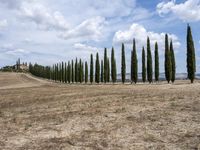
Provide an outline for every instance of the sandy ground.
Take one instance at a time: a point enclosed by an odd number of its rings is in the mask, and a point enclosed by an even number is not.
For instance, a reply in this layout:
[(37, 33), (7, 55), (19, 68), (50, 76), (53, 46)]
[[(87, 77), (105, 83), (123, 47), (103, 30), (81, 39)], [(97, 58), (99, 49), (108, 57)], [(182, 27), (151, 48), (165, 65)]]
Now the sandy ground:
[(66, 85), (53, 83), (24, 74), (6, 73), (0, 73), (0, 149), (5, 150), (85, 150), (99, 150), (103, 149), (114, 150), (128, 149), (139, 150), (196, 150), (200, 149), (200, 83), (191, 84), (187, 81), (178, 81), (173, 85), (163, 84), (144, 85), (142, 84), (134, 85)]

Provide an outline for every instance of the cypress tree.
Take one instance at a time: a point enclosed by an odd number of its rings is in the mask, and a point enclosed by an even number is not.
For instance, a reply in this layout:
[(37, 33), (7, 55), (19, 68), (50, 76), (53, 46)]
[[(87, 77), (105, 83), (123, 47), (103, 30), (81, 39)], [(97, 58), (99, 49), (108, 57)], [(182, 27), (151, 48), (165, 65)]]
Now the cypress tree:
[(112, 46), (111, 57), (111, 72), (112, 82), (115, 83), (116, 81), (116, 75), (117, 77), (116, 72), (116, 63), (114, 51), (114, 49)]
[(64, 82), (64, 62), (62, 62), (62, 69), (61, 74), (62, 82)]
[(57, 64), (55, 64), (55, 83), (57, 80)]
[(73, 84), (75, 79), (74, 72), (74, 61), (72, 59), (71, 66), (71, 70), (72, 78), (72, 82)]
[(166, 33), (165, 38), (165, 74), (167, 82), (169, 83), (171, 79), (172, 73), (172, 71), (171, 66), (172, 68), (171, 61), (171, 56), (170, 52), (168, 39), (168, 35)]
[(131, 51), (131, 66), (130, 70), (131, 68), (131, 73), (130, 77), (131, 83), (132, 85), (133, 79), (133, 62), (132, 64), (133, 60), (133, 51)]
[(148, 36), (147, 38), (147, 78), (149, 83), (152, 83), (152, 57), (151, 53), (150, 40)]
[(57, 81), (59, 81), (59, 63), (57, 63)]
[(60, 62), (59, 64), (59, 80), (61, 83), (62, 79), (62, 67)]
[(122, 54), (121, 58), (122, 56), (121, 61), (121, 74), (122, 82), (124, 85), (124, 83), (126, 79), (126, 68), (125, 55), (125, 50), (124, 43), (122, 43)]
[(82, 83), (82, 62), (80, 58), (79, 63), (79, 82)]
[(170, 42), (170, 51), (171, 59), (171, 63), (172, 67), (171, 65), (172, 70), (172, 74), (171, 79), (172, 83), (174, 83), (176, 76), (176, 65), (174, 53), (173, 44), (172, 39)]
[(142, 53), (142, 80), (144, 84), (146, 81), (146, 59), (144, 47), (143, 46)]
[(131, 80), (132, 82), (137, 83), (138, 77), (138, 63), (136, 49), (135, 38), (133, 41), (133, 48), (131, 60)]
[(101, 60), (101, 81), (103, 84), (104, 79), (103, 76), (104, 78), (104, 73), (103, 68), (104, 68), (103, 64), (103, 60)]
[(107, 49), (105, 47), (104, 52), (104, 81), (106, 84), (107, 80), (107, 76), (108, 74), (107, 71), (108, 73), (107, 69), (107, 65), (108, 67), (107, 62)]
[(114, 74), (114, 84), (117, 80), (117, 70), (116, 59), (114, 59), (114, 67), (115, 65)]
[(193, 83), (195, 78), (196, 66), (195, 50), (193, 39), (191, 28), (188, 23), (187, 30), (187, 68), (188, 78), (190, 79), (191, 83)]
[(93, 83), (93, 55), (91, 53), (90, 62), (90, 83)]
[[(52, 70), (52, 76), (51, 80), (54, 81), (55, 77), (54, 79), (55, 76), (54, 71), (54, 65), (53, 63)], [(29, 65), (29, 72), (30, 70), (30, 63)]]
[(158, 46), (157, 41), (155, 44), (155, 81), (159, 81), (159, 59)]
[(68, 70), (67, 68), (68, 72), (67, 70), (68, 74), (68, 83), (71, 83), (71, 68), (70, 61), (68, 61)]
[(80, 62), (77, 62), (77, 82), (80, 82)]
[(53, 81), (55, 81), (55, 63), (53, 66)]
[(57, 62), (57, 81), (59, 81), (59, 64)]
[(54, 76), (54, 81), (56, 81), (56, 72), (55, 68), (56, 70), (55, 65), (54, 63), (54, 74), (53, 72)]
[(70, 78), (69, 73), (70, 73), (69, 70), (69, 61), (67, 64), (67, 81), (69, 84), (69, 76)]
[(75, 66), (75, 81), (77, 84), (78, 80), (78, 61), (76, 57)]
[(65, 83), (67, 83), (67, 63), (65, 61)]
[(96, 59), (95, 72), (95, 82), (98, 83), (99, 83), (100, 79), (100, 70), (99, 57), (98, 52), (96, 55)]
[(82, 62), (82, 67), (81, 65), (82, 70), (81, 68), (82, 76), (82, 82), (84, 82), (84, 62)]
[(110, 67), (109, 58), (107, 58), (107, 82), (110, 82)]
[(85, 83), (89, 82), (88, 81), (88, 65), (86, 61), (85, 63)]

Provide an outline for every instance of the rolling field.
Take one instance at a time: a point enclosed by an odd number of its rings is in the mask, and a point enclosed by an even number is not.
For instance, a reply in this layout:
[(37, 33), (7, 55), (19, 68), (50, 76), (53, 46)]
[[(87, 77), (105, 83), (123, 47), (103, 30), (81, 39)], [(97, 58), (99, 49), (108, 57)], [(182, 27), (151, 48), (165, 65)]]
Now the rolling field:
[(193, 85), (187, 81), (177, 81), (174, 85), (162, 83), (149, 85), (150, 84), (142, 84), (132, 85), (128, 84), (124, 85), (119, 84), (115, 85), (76, 85), (78, 84), (69, 85), (54, 83), (39, 79), (26, 74), (6, 73), (0, 73), (0, 149), (3, 150), (81, 150), (124, 150), (128, 149), (139, 150), (196, 150), (200, 149), (200, 82), (196, 81)]

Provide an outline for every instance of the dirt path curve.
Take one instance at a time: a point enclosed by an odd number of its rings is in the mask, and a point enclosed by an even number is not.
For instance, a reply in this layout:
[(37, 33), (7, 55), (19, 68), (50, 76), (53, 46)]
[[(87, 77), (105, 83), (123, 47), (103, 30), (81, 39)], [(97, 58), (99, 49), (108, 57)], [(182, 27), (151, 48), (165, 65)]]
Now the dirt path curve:
[[(49, 81), (34, 77), (32, 75), (23, 73), (6, 73), (0, 72), (0, 90), (3, 89), (11, 89), (20, 88), (33, 87), (40, 86), (42, 85), (52, 83), (50, 82)], [(6, 78), (8, 80), (5, 80), (5, 76)]]

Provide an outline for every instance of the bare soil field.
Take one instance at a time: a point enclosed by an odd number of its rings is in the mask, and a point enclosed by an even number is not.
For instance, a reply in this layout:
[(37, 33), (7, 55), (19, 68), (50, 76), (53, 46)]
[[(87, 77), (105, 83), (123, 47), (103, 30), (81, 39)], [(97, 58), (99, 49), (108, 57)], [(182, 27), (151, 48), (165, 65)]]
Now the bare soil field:
[(49, 82), (45, 80), (38, 79), (26, 74), (6, 73), (0, 73), (0, 149), (3, 150), (94, 150), (130, 150), (196, 150), (200, 149), (200, 84), (197, 80), (194, 84), (189, 84), (189, 81), (177, 81), (174, 85), (161, 83), (157, 84), (142, 84), (132, 85), (128, 84), (124, 85), (119, 84), (115, 85), (68, 85)]

